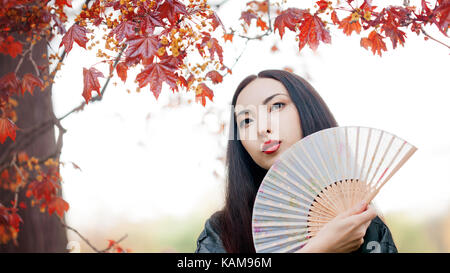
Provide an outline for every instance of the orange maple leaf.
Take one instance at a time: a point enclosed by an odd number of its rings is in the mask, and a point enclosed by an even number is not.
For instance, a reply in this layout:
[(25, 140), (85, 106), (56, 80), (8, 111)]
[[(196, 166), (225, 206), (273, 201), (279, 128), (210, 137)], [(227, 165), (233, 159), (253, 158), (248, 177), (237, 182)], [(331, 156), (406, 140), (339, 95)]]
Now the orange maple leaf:
[(214, 96), (213, 92), (206, 84), (202, 83), (201, 83), (197, 86), (196, 91), (196, 102), (201, 101), (202, 105), (205, 106), (206, 104), (206, 97), (208, 97), (212, 102), (213, 100), (213, 96)]
[(383, 40), (384, 37), (379, 34), (375, 31), (375, 30), (371, 32), (367, 38), (361, 38), (360, 45), (363, 47), (368, 50), (369, 46), (375, 56), (375, 52), (376, 53), (381, 57), (382, 55), (381, 50), (387, 51), (386, 45)]
[(259, 16), (257, 19), (257, 27), (259, 26), (261, 29), (263, 31), (268, 29), (268, 27), (266, 23), (267, 22), (264, 22)]
[(354, 18), (350, 15), (342, 20), (339, 25), (339, 29), (343, 29), (343, 32), (349, 37), (354, 30), (358, 35), (361, 31), (361, 26), (359, 22), (359, 17), (358, 20), (354, 20)]
[(307, 43), (314, 52), (316, 50), (319, 44), (319, 40), (325, 43), (331, 43), (331, 37), (328, 30), (324, 27), (324, 23), (321, 20), (317, 15), (312, 15), (309, 13), (305, 13), (303, 16), (303, 20), (299, 28), (301, 32), (298, 34), (299, 42), (299, 50), (301, 50)]
[(228, 39), (228, 41), (232, 42), (234, 34), (224, 34), (223, 36), (225, 43)]

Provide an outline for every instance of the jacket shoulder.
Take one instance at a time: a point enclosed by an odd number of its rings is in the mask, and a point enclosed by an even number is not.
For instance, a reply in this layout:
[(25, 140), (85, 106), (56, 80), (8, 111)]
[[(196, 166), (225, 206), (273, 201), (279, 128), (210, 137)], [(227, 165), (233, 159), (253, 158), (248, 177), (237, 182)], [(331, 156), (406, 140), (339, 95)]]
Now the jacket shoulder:
[(374, 253), (396, 253), (398, 252), (391, 233), (389, 229), (383, 221), (377, 215), (371, 222), (368, 228), (364, 237), (364, 244), (360, 247), (359, 252)]
[(226, 253), (225, 248), (224, 250), (223, 244), (220, 238), (219, 223), (220, 210), (211, 215), (205, 222), (204, 227), (199, 236), (197, 240), (197, 245), (195, 253)]

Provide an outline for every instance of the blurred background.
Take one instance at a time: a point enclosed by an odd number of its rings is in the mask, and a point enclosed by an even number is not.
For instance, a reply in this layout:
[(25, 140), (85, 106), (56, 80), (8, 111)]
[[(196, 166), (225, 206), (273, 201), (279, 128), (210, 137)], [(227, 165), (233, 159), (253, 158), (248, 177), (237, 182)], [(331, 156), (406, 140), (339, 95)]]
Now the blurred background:
[[(65, 119), (62, 125), (67, 129), (60, 161), (76, 163), (82, 170), (76, 169), (69, 164), (61, 168), (64, 199), (71, 205), (66, 217), (68, 225), (75, 228), (93, 244), (99, 248), (107, 247), (108, 239), (115, 240), (128, 235), (120, 244), (134, 252), (195, 252), (197, 239), (210, 215), (223, 206), (225, 172), (224, 159), (228, 134), (231, 98), (239, 82), (247, 76), (268, 69), (288, 69), (307, 79), (325, 100), (341, 126), (356, 125), (378, 128), (395, 134), (418, 147), (418, 151), (384, 187), (375, 199), (375, 203), (382, 211), (400, 252), (450, 252), (450, 100), (448, 66), (450, 59), (447, 47), (407, 31), (406, 45), (393, 50), (390, 41), (386, 41), (388, 50), (381, 58), (359, 46), (360, 36), (347, 37), (341, 31), (332, 28), (332, 45), (321, 44), (315, 53), (307, 46), (299, 53), (294, 33), (287, 31), (281, 41), (277, 32), (265, 37), (261, 41), (241, 39), (235, 35), (232, 42), (223, 43), (225, 65), (232, 68), (232, 74), (225, 77), (223, 83), (211, 87), (214, 92), (214, 102), (207, 100), (206, 107), (196, 102), (194, 92), (182, 92), (174, 94), (165, 84), (157, 101), (148, 86), (137, 92), (132, 71), (124, 85), (119, 79), (109, 85), (102, 102), (89, 104), (84, 110)], [(96, 50), (85, 51), (74, 45), (53, 87), (54, 114), (59, 117), (82, 101), (82, 67), (89, 67), (97, 63)], [(245, 10), (245, 1), (230, 0), (223, 3), (217, 12), (226, 28), (241, 29), (239, 23), (240, 12)], [(80, 252), (94, 252), (73, 232), (68, 230), (69, 241), (80, 243)], [(429, 34), (450, 43), (435, 27), (428, 27)], [(283, 7), (299, 7), (298, 1), (287, 1)], [(256, 21), (249, 28), (248, 36), (256, 35)], [(219, 27), (212, 35), (222, 41), (223, 34)], [(213, 6), (224, 1), (207, 1)], [(390, 1), (394, 5), (402, 5), (403, 1)], [(55, 40), (52, 45), (57, 49), (60, 42)], [(99, 65), (99, 70), (109, 71)]]

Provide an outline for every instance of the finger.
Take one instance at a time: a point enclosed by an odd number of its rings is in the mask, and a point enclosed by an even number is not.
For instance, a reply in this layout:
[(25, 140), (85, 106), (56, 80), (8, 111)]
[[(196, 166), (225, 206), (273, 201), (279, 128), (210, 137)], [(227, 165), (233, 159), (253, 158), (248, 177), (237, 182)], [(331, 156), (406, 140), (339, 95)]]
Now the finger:
[(372, 207), (369, 207), (367, 210), (357, 215), (354, 215), (354, 216), (356, 219), (357, 222), (358, 220), (361, 224), (366, 223), (368, 222), (370, 225), (371, 220), (377, 216), (376, 210)]
[(365, 211), (368, 205), (365, 201), (363, 201), (358, 204), (357, 204), (343, 213), (342, 214), (343, 217), (346, 217), (354, 215), (359, 214), (364, 211)]

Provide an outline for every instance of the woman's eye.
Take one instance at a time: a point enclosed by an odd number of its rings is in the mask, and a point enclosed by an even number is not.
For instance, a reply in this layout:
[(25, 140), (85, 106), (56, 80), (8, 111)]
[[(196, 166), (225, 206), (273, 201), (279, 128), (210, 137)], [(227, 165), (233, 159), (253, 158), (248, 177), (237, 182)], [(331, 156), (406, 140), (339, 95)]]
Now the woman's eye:
[(248, 123), (244, 121), (249, 121), (252, 119), (247, 118), (243, 120), (240, 122), (240, 127), (242, 127), (242, 126), (247, 124)]
[(280, 102), (273, 104), (271, 109), (274, 109), (272, 108), (276, 105), (278, 105), (280, 106), (275, 108), (278, 109), (285, 105), (284, 103)]

